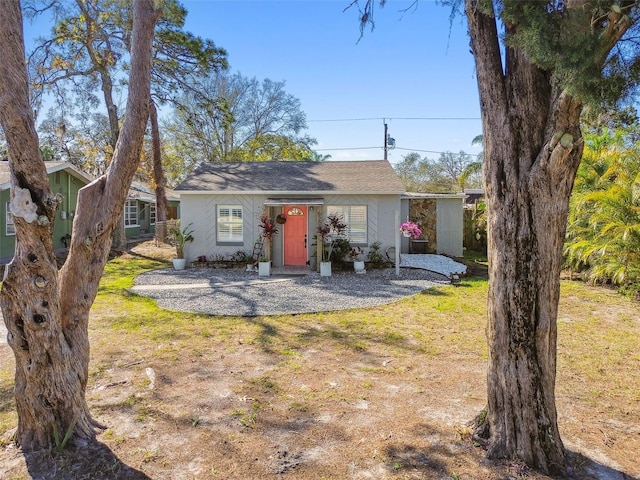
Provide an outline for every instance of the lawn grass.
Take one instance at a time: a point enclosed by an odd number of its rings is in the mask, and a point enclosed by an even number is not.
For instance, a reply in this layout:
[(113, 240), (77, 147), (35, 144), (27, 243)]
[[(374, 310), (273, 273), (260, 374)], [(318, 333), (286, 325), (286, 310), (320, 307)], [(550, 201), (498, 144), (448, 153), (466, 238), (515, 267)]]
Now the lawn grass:
[[(436, 357), (461, 356), (486, 360), (488, 352), (485, 340), (487, 280), (482, 278), (464, 278), (459, 287), (437, 287), (396, 303), (380, 307), (313, 314), (247, 318), (221, 317), (173, 312), (158, 308), (152, 300), (127, 292), (135, 276), (164, 264), (152, 260), (120, 258), (112, 261), (107, 265), (93, 309), (92, 332), (92, 348), (112, 348), (112, 357), (124, 353), (129, 346), (140, 349), (148, 342), (162, 346), (152, 353), (160, 359), (174, 359), (187, 347), (195, 356), (213, 342), (237, 342), (258, 345), (266, 352), (280, 354), (292, 365), (298, 352), (319, 342), (326, 343), (340, 349), (367, 351), (379, 344), (389, 347), (399, 355), (406, 355), (413, 351)], [(636, 336), (631, 333), (638, 330), (638, 317), (631, 315), (607, 315), (608, 310), (617, 311), (617, 306), (632, 302), (605, 288), (588, 286), (580, 282), (563, 281), (558, 324), (559, 339), (558, 356), (560, 378), (581, 377), (600, 384), (600, 388), (583, 394), (596, 402), (604, 396), (639, 402), (638, 372), (624, 372), (624, 381), (619, 374), (622, 362), (630, 358), (640, 362)], [(567, 386), (559, 382), (559, 391), (576, 390), (575, 385)]]
[[(228, 422), (248, 430), (256, 430), (266, 413), (285, 407), (293, 416), (316, 413), (331, 405), (352, 405), (368, 401), (376, 389), (394, 382), (404, 385), (413, 393), (433, 395), (446, 391), (449, 375), (438, 371), (424, 374), (420, 364), (446, 365), (454, 373), (457, 364), (483, 366), (489, 358), (485, 339), (487, 280), (475, 277), (463, 278), (459, 286), (439, 286), (387, 306), (311, 314), (243, 318), (181, 313), (159, 309), (152, 300), (127, 292), (136, 275), (151, 269), (165, 267), (167, 263), (126, 255), (108, 262), (91, 314), (89, 331), (92, 349), (89, 388), (103, 384), (113, 371), (133, 371), (126, 381), (133, 391), (103, 403), (99, 390), (88, 392), (88, 400), (96, 412), (128, 411), (140, 426), (168, 415), (167, 408), (180, 427), (199, 428), (208, 421), (205, 413), (163, 397), (147, 398), (144, 394), (154, 385), (147, 371), (188, 371), (202, 379), (221, 374), (217, 369), (222, 358), (237, 358), (232, 371), (223, 372), (231, 378), (240, 374), (244, 380), (233, 384), (233, 394), (247, 401), (231, 409)], [(606, 288), (588, 286), (580, 282), (562, 281), (558, 323), (558, 401), (614, 422), (630, 422), (640, 409), (640, 355), (638, 347), (640, 324), (636, 304)], [(315, 357), (363, 359), (347, 368), (338, 364), (336, 376), (353, 374), (351, 391), (313, 383), (315, 365), (309, 352), (318, 352)], [(0, 362), (0, 437), (17, 423), (12, 395), (13, 357), (7, 346)], [(162, 452), (151, 447), (139, 454), (141, 464), (158, 463)], [(129, 441), (119, 432), (108, 430), (103, 437), (114, 448)], [(269, 368), (251, 373), (252, 361), (244, 356), (249, 349)], [(478, 389), (468, 394), (477, 404), (485, 401)], [(194, 396), (205, 399), (208, 393), (195, 391)], [(229, 445), (239, 440), (229, 437)]]

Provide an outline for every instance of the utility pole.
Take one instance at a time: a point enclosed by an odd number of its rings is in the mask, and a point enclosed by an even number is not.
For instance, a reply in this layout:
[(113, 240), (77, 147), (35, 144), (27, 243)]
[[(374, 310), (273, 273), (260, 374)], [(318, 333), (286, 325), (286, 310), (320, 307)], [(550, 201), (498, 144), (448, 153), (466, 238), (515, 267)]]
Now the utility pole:
[(383, 119), (384, 129), (384, 145), (383, 149), (384, 153), (384, 160), (388, 160), (388, 150), (391, 149), (395, 148), (395, 139), (391, 137), (388, 133), (388, 124), (387, 124), (385, 119)]
[(385, 120), (383, 118), (384, 126), (384, 149), (383, 147), (384, 155), (384, 160), (388, 160), (388, 146), (387, 142), (388, 136), (388, 126)]

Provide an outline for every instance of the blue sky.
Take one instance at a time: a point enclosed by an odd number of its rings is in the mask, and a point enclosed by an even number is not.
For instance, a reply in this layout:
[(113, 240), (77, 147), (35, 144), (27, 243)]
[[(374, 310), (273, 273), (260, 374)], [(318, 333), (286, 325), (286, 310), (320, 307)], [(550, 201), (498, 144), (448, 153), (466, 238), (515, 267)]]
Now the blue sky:
[[(285, 90), (299, 99), (308, 121), (307, 134), (317, 139), (314, 149), (334, 160), (367, 160), (383, 158), (384, 118), (397, 145), (387, 156), (395, 164), (412, 151), (436, 159), (443, 151), (478, 153), (481, 147), (471, 145), (472, 138), (481, 133), (480, 113), (473, 59), (463, 18), (459, 17), (450, 23), (448, 8), (437, 5), (433, 0), (419, 0), (416, 8), (403, 12), (413, 4), (413, 0), (388, 0), (384, 8), (376, 7), (375, 30), (368, 28), (359, 42), (358, 8), (344, 9), (352, 0), (181, 0), (188, 12), (185, 29), (199, 36), (210, 39), (227, 50), (231, 72), (241, 72), (244, 76), (286, 82)], [(25, 21), (25, 38), (28, 50), (34, 36), (45, 33), (52, 26), (45, 18), (35, 24)]]
[[(390, 135), (396, 140), (396, 149), (389, 151), (389, 161), (396, 163), (412, 150), (435, 159), (443, 151), (478, 153), (479, 148), (471, 145), (472, 138), (481, 133), (480, 114), (473, 60), (463, 19), (459, 18), (450, 23), (448, 9), (428, 0), (419, 0), (417, 9), (401, 12), (412, 4), (412, 0), (389, 0), (383, 9), (376, 8), (375, 31), (368, 29), (359, 43), (358, 12), (355, 7), (343, 12), (351, 0), (182, 0), (189, 13), (185, 29), (197, 35), (212, 39), (219, 46), (227, 50), (231, 70), (240, 72), (245, 76), (286, 82), (286, 91), (300, 99), (309, 127), (307, 133), (318, 141), (315, 149), (335, 160), (383, 159), (384, 117), (387, 121)], [(408, 118), (446, 119), (471, 118), (475, 120), (401, 120)], [(344, 119), (372, 119), (357, 121), (334, 121)], [(350, 150), (359, 147), (374, 148)]]

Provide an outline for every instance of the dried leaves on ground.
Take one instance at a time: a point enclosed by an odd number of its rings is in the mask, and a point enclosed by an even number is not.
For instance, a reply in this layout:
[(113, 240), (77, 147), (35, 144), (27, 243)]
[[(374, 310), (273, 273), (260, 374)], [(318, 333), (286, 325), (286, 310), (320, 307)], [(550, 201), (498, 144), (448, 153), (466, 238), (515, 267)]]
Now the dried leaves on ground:
[[(87, 395), (92, 414), (108, 428), (99, 436), (100, 444), (90, 451), (43, 452), (24, 457), (5, 435), (0, 452), (0, 479), (278, 479), (545, 479), (518, 462), (488, 462), (480, 445), (474, 444), (468, 423), (484, 407), (487, 351), (484, 338), (486, 278), (466, 277), (459, 287), (439, 287), (385, 307), (329, 313), (253, 318), (213, 317), (162, 311), (151, 301), (125, 292), (135, 273), (164, 265), (153, 258), (169, 258), (173, 250), (147, 243), (110, 262), (91, 316), (92, 357)], [(640, 478), (640, 365), (638, 305), (609, 290), (566, 281), (563, 285), (559, 322), (558, 373), (557, 392), (560, 427), (567, 448), (572, 477), (606, 479)], [(6, 344), (0, 344), (0, 435), (16, 426), (12, 397), (13, 355)]]

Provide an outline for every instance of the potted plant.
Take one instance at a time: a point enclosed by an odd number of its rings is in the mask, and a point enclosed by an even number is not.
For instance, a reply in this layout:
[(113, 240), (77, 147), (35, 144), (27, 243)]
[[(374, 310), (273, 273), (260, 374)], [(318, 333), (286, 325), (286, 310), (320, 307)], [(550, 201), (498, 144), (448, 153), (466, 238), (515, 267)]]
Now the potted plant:
[(361, 247), (357, 246), (352, 248), (348, 255), (353, 262), (354, 270), (357, 274), (362, 274), (366, 272), (365, 267), (365, 263), (362, 257), (365, 251)]
[(181, 228), (178, 221), (175, 226), (169, 228), (169, 234), (171, 239), (175, 245), (176, 251), (176, 258), (173, 259), (173, 265), (175, 270), (181, 270), (185, 268), (186, 262), (184, 255), (184, 248), (185, 244), (194, 240), (193, 234), (194, 230), (192, 229), (190, 224), (183, 228)]
[(266, 257), (262, 257), (259, 259), (258, 266), (258, 276), (270, 276), (270, 269), (271, 263)]
[(328, 216), (323, 226), (318, 228), (318, 233), (322, 240), (321, 245), (320, 276), (331, 276), (331, 257), (336, 240), (344, 238), (347, 227), (347, 225), (342, 222), (342, 216), (334, 214)]
[(270, 261), (271, 243), (272, 238), (278, 233), (277, 224), (267, 215), (261, 215), (260, 220), (259, 226), (263, 231), (259, 234), (265, 241), (265, 258)]
[(400, 230), (404, 236), (408, 238), (410, 237), (416, 239), (420, 237), (422, 233), (422, 231), (418, 225), (410, 221), (406, 221), (400, 226)]
[(244, 258), (244, 262), (246, 265), (246, 271), (251, 272), (255, 271), (255, 270), (257, 263), (253, 256), (247, 254)]
[(276, 216), (276, 221), (278, 224), (282, 224), (286, 223), (287, 219), (287, 215), (285, 213), (281, 213)]

